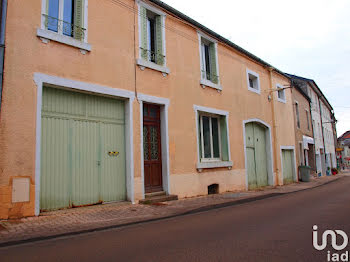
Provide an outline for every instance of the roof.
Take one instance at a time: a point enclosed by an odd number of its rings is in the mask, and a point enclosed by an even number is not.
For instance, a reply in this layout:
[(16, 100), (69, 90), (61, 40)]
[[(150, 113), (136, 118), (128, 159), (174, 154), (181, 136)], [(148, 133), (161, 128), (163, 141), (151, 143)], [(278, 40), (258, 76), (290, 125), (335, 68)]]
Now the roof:
[(338, 138), (338, 140), (341, 140), (350, 139), (350, 130), (348, 131), (346, 131), (343, 135)]
[(237, 45), (220, 35), (208, 28), (191, 18), (174, 8), (163, 2), (158, 0), (148, 0), (151, 2), (155, 4), (176, 16), (180, 18), (208, 34), (220, 41), (235, 49), (240, 52), (264, 66), (272, 68), (275, 71), (281, 75), (287, 78), (289, 77), (285, 75), (285, 73), (251, 53)]
[(313, 79), (309, 79), (307, 78), (294, 75), (286, 73), (284, 74), (288, 76), (289, 76), (289, 77), (297, 79), (308, 82), (313, 84), (316, 89), (317, 93), (318, 91), (320, 95), (324, 100), (325, 102), (327, 107), (332, 111), (333, 111), (333, 108), (325, 96), (322, 92), (321, 90)]
[(300, 93), (309, 101), (310, 104), (311, 100), (311, 99), (306, 92), (302, 89), (298, 83), (294, 82), (294, 77), (290, 76), (292, 75), (287, 74), (285, 75), (289, 76), (289, 78), (291, 81), (291, 85)]

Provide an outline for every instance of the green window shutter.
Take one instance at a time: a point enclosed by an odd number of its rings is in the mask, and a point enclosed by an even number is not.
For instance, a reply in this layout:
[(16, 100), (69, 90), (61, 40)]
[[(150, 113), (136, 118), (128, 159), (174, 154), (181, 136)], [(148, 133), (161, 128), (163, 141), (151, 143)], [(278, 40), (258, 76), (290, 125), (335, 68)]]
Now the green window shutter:
[(210, 78), (213, 83), (218, 84), (217, 68), (216, 59), (216, 52), (215, 43), (211, 43), (209, 47), (210, 61), (210, 67), (211, 71), (210, 74)]
[(200, 116), (198, 113), (198, 135), (199, 151), (199, 161), (201, 161), (202, 157), (202, 149), (201, 134), (201, 125)]
[(227, 130), (226, 116), (221, 116), (220, 119), (220, 128), (221, 146), (221, 157), (223, 161), (227, 161), (231, 160), (229, 158), (228, 137)]
[(162, 31), (163, 33), (162, 26), (162, 16), (156, 16), (155, 20), (156, 36), (156, 63), (163, 66), (164, 64), (163, 43), (163, 36)]
[(83, 1), (85, 0), (75, 0), (74, 12), (74, 38), (80, 41), (83, 40), (84, 36), (83, 23)]
[(142, 59), (147, 60), (148, 60), (147, 45), (147, 9), (141, 6), (140, 7), (140, 21), (141, 29), (140, 27), (141, 33), (141, 55)]

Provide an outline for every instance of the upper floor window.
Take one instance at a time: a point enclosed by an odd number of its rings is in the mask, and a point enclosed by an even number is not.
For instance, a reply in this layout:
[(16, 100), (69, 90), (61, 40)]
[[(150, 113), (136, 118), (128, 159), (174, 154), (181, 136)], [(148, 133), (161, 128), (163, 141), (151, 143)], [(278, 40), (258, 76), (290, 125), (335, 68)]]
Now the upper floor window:
[(219, 79), (217, 72), (216, 53), (216, 43), (212, 42), (209, 40), (202, 37), (201, 38), (201, 67), (202, 79), (206, 79), (218, 85)]
[(285, 90), (283, 86), (279, 84), (276, 85), (277, 89), (278, 101), (285, 103), (286, 101), (286, 99)]
[(219, 75), (219, 71), (217, 55), (217, 45), (216, 41), (208, 36), (203, 35), (202, 33), (198, 32), (200, 52), (200, 57), (201, 79), (201, 83), (203, 86), (207, 86), (215, 88), (221, 90)]
[(309, 118), (309, 114), (308, 110), (305, 110), (306, 114), (307, 125), (307, 129), (310, 130), (310, 123)]
[(259, 74), (256, 73), (248, 69), (247, 70), (247, 80), (248, 90), (255, 92), (260, 94), (260, 85)]
[(170, 73), (170, 70), (166, 67), (165, 28), (165, 18), (166, 14), (160, 10), (156, 8), (141, 1), (138, 1), (139, 7), (139, 59), (137, 59), (137, 64), (141, 67), (142, 71), (145, 67), (153, 69), (161, 72), (165, 75)]
[(85, 0), (43, 0), (46, 1), (46, 8), (47, 12), (43, 14), (44, 22), (45, 29), (55, 32), (59, 34), (67, 36), (72, 37), (82, 42), (85, 38), (85, 33), (86, 29), (84, 27), (84, 16), (83, 18), (84, 11), (83, 9)]
[(297, 123), (297, 127), (300, 128), (300, 117), (299, 110), (299, 106), (298, 102), (295, 103), (296, 117)]
[(146, 6), (140, 5), (140, 31), (141, 38), (140, 49), (141, 59), (163, 66), (165, 63), (165, 55), (164, 30), (164, 16), (161, 14), (155, 12), (155, 10), (149, 10)]

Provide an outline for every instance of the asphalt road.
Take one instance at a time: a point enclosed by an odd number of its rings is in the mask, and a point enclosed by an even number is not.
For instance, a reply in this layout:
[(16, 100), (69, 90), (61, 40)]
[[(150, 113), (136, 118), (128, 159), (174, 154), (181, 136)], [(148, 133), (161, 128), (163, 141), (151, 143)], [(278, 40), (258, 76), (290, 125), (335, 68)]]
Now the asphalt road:
[[(313, 225), (318, 225), (320, 234), (327, 229), (340, 229), (344, 231), (350, 236), (350, 177), (344, 177), (334, 182), (317, 188), (243, 204), (170, 219), (163, 220), (116, 229), (45, 241), (37, 242), (0, 249), (0, 261), (129, 261), (259, 261), (327, 261), (327, 250), (332, 250), (330, 246), (323, 251), (317, 251), (313, 248), (312, 241)], [(350, 251), (350, 244), (344, 251)]]

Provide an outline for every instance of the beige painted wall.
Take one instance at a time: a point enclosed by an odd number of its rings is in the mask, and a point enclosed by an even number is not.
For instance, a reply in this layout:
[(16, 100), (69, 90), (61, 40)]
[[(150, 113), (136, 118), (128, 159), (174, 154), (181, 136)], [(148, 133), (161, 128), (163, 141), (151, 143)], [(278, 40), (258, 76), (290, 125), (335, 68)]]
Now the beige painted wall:
[[(138, 32), (134, 46), (134, 21), (137, 29), (137, 19), (131, 11), (110, 1), (89, 0), (88, 42), (92, 45), (92, 51), (84, 55), (76, 48), (51, 41), (45, 45), (36, 35), (36, 29), (40, 27), (41, 19), (41, 0), (33, 1), (9, 1), (6, 34), (6, 45), (3, 99), (0, 123), (0, 147), (2, 151), (0, 155), (0, 218), (34, 215), (35, 164), (36, 98), (37, 88), (32, 78), (35, 72), (132, 91), (136, 88), (139, 93), (170, 99), (169, 117), (170, 187), (172, 193), (185, 197), (207, 194), (207, 186), (213, 183), (219, 183), (221, 192), (246, 189), (246, 181), (243, 130), (243, 120), (258, 118), (274, 128), (272, 109), (273, 104), (275, 108), (275, 131), (272, 135), (274, 154), (274, 172), (277, 176), (276, 183), (282, 184), (280, 146), (295, 146), (292, 99), (290, 89), (286, 90), (287, 103), (277, 102), (277, 92), (272, 92), (273, 100), (269, 102), (270, 77), (267, 69), (229, 47), (218, 43), (218, 58), (222, 92), (208, 87), (204, 89), (200, 86), (200, 64), (198, 39), (196, 29), (189, 26), (168, 15), (166, 19), (166, 35), (167, 65), (172, 73), (164, 77), (161, 73), (150, 69), (140, 70), (135, 64), (134, 47), (138, 47)], [(196, 122), (193, 105), (197, 105), (229, 111), (229, 129), (231, 157), (234, 164), (232, 170), (225, 168), (206, 170), (200, 174), (196, 169), (197, 159), (197, 145)], [(136, 99), (133, 104), (134, 146), (134, 185), (136, 201), (142, 197), (142, 190), (140, 154), (140, 109)], [(31, 182), (30, 203), (11, 203), (12, 177), (29, 177)], [(246, 75), (247, 68), (260, 74), (261, 95), (248, 91)], [(272, 73), (272, 89), (277, 84), (289, 85), (288, 79), (276, 73)], [(134, 2), (130, 0), (124, 0), (125, 4), (133, 6)]]

